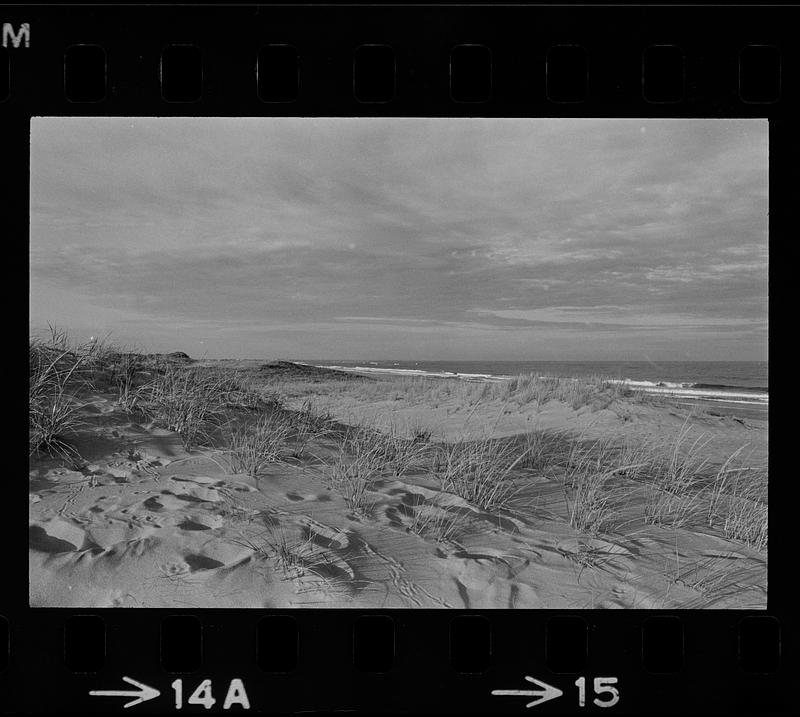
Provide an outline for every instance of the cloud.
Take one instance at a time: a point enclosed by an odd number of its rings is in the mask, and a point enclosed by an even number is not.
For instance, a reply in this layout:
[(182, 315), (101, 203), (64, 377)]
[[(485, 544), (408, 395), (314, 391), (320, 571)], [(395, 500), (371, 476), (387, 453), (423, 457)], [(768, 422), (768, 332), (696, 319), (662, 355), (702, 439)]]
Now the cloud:
[[(240, 332), (236, 350), (256, 352), (266, 331), (278, 351), (300, 350), (322, 358), (333, 344), (354, 358), (399, 350), (409, 358), (481, 358), (487, 353), (540, 351), (543, 335), (568, 358), (592, 358), (576, 326), (593, 326), (591, 350), (610, 354), (620, 347), (639, 356), (653, 351), (729, 358), (733, 330), (742, 332), (735, 356), (763, 358), (767, 307), (767, 125), (764, 121), (351, 119), (37, 118), (31, 129), (31, 322), (119, 321), (145, 340), (171, 336), (147, 326), (181, 327), (170, 335), (221, 354), (232, 349), (229, 326)], [(352, 340), (331, 339), (347, 327)], [(509, 328), (526, 332), (510, 342)]]

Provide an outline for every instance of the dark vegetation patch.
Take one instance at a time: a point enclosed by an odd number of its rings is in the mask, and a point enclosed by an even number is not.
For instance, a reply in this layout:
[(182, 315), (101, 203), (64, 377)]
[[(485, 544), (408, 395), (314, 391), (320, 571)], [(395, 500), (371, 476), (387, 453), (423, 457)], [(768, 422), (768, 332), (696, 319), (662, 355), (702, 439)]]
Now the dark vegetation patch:
[(314, 382), (323, 380), (364, 381), (375, 380), (370, 377), (363, 376), (337, 370), (293, 363), (288, 361), (276, 361), (262, 364), (258, 370), (260, 376), (267, 379), (278, 378), (285, 380), (309, 380)]

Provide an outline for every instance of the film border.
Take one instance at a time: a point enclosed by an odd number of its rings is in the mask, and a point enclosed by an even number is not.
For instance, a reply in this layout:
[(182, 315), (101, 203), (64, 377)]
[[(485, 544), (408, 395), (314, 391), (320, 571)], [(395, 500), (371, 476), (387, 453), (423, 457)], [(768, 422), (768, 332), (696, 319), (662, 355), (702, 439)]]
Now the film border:
[[(36, 115), (313, 116), (766, 117), (770, 118), (770, 251), (781, 257), (796, 225), (800, 147), (796, 130), (800, 60), (791, 28), (798, 26), (799, 6), (658, 7), (636, 6), (357, 6), (108, 7), (90, 6), (3, 5), (4, 48), (1, 52), (10, 77), (8, 96), (0, 105), (8, 204), (5, 217), (14, 257), (24, 259), (28, 217), (28, 121)], [(621, 699), (612, 711), (788, 711), (796, 632), (792, 586), (791, 507), (797, 494), (790, 474), (773, 470), (773, 565), (767, 610), (762, 613), (719, 611), (634, 612), (580, 611), (476, 611), (491, 624), (491, 659), (486, 673), (458, 673), (450, 663), (450, 624), (462, 611), (385, 611), (394, 621), (396, 657), (389, 673), (361, 673), (352, 666), (352, 625), (364, 611), (81, 610), (29, 609), (21, 511), (2, 525), (13, 577), (4, 587), (0, 612), (9, 621), (10, 665), (0, 675), (5, 710), (35, 712), (122, 709), (122, 702), (90, 697), (92, 689), (137, 690), (122, 683), (123, 675), (160, 690), (163, 697), (134, 706), (140, 712), (168, 710), (175, 678), (185, 678), (187, 695), (204, 679), (214, 679), (215, 710), (221, 707), (232, 679), (242, 678), (253, 710), (502, 711), (524, 710), (524, 700), (490, 695), (495, 689), (538, 690), (525, 676), (537, 678), (570, 693), (536, 709), (582, 711), (575, 699), (577, 678), (618, 677)], [(201, 100), (191, 103), (162, 101), (157, 77), (160, 52), (169, 44), (188, 44), (202, 48), (204, 73)], [(203, 662), (195, 672), (170, 675), (159, 666), (158, 635), (162, 618), (182, 614), (198, 616), (203, 626)], [(291, 614), (299, 626), (301, 649), (297, 670), (287, 673), (260, 671), (256, 663), (254, 629), (266, 614)], [(254, 67), (258, 49), (267, 44), (294, 45), (300, 59), (300, 87), (296, 102), (263, 102), (258, 96)], [(353, 94), (353, 52), (367, 43), (394, 47), (397, 72), (394, 99), (388, 102), (362, 103)], [(100, 45), (107, 57), (107, 97), (101, 102), (71, 102), (65, 98), (63, 57), (74, 44)], [(70, 673), (63, 661), (64, 624), (72, 615), (97, 614), (105, 621), (106, 658), (98, 673)], [(555, 102), (548, 98), (545, 70), (548, 48), (566, 45), (585, 47), (589, 64), (588, 94), (585, 102)], [(648, 673), (641, 665), (641, 624), (652, 615), (680, 618), (685, 649), (681, 669), (668, 674)], [(742, 619), (772, 615), (780, 625), (781, 659), (775, 673), (744, 672), (737, 659), (737, 629)], [(642, 54), (650, 46), (681, 47), (686, 69), (683, 99), (676, 102), (647, 102), (642, 93)], [(449, 89), (449, 55), (457, 45), (479, 45), (490, 49), (492, 72), (488, 102), (454, 102)], [(574, 614), (586, 621), (590, 653), (579, 671), (554, 672), (547, 666), (545, 636), (548, 618)], [(779, 93), (775, 101), (743, 101), (739, 94), (741, 52), (749, 46), (777, 47), (781, 62)], [(780, 328), (789, 300), (779, 258), (770, 267), (770, 322)], [(773, 466), (784, 464), (779, 396), (772, 406), (770, 448)], [(771, 331), (770, 372), (783, 381), (781, 339)], [(23, 481), (8, 486), (14, 506), (25, 497)]]

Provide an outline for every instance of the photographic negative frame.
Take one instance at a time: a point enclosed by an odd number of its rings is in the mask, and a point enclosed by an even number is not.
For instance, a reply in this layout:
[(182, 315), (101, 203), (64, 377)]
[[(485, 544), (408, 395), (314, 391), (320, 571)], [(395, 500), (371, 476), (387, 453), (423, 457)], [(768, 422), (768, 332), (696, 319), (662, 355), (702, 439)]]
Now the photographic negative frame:
[[(712, 225), (718, 237), (726, 216), (754, 219), (754, 227), (769, 234), (755, 234), (762, 251), (789, 241), (796, 202), (792, 201), (799, 156), (793, 121), (797, 100), (797, 59), (790, 33), (798, 12), (795, 6), (702, 8), (620, 5), (596, 7), (443, 4), (429, 7), (389, 5), (363, 7), (317, 4), (305, 6), (273, 5), (144, 7), (9, 5), (3, 7), (3, 48), (0, 53), (0, 100), (8, 182), (7, 235), (13, 239), (13, 256), (27, 257), (30, 274), (29, 338), (44, 315), (44, 284), (78, 286), (106, 279), (105, 293), (96, 292), (90, 306), (122, 311), (106, 298), (117, 287), (128, 309), (157, 306), (168, 297), (146, 279), (158, 275), (127, 253), (130, 275), (121, 274), (123, 261), (115, 263), (114, 252), (125, 254), (124, 233), (130, 230), (127, 249), (146, 238), (140, 227), (152, 221), (150, 254), (163, 264), (171, 254), (177, 257), (159, 283), (176, 289), (171, 301), (192, 304), (179, 290), (210, 291), (213, 281), (223, 281), (220, 302), (241, 312), (241, 297), (219, 257), (226, 251), (228, 262), (254, 270), (247, 245), (235, 233), (225, 234), (227, 222), (244, 208), (228, 209), (229, 214), (208, 215), (207, 206), (228, 205), (220, 187), (243, 195), (254, 183), (252, 176), (236, 177), (236, 168), (247, 164), (246, 146), (268, 155), (265, 174), (293, 164), (286, 148), (303, 155), (307, 180), (331, 185), (330, 200), (321, 207), (336, 218), (356, 216), (357, 205), (373, 215), (398, 211), (379, 190), (381, 180), (395, 193), (401, 185), (392, 183), (393, 166), (424, 167), (419, 185), (400, 198), (434, 196), (438, 208), (450, 202), (476, 226), (476, 214), (484, 205), (466, 189), (484, 186), (489, 166), (496, 205), (506, 209), (513, 168), (529, 167), (540, 185), (548, 178), (534, 173), (536, 163), (553, 171), (560, 166), (572, 168), (565, 179), (551, 179), (554, 196), (596, 181), (604, 210), (609, 208), (605, 191), (621, 174), (616, 170), (602, 179), (592, 162), (580, 163), (581, 140), (593, 126), (615, 120), (629, 162), (640, 162), (656, 174), (668, 172), (667, 159), (680, 170), (674, 184), (688, 188), (697, 176), (696, 193), (684, 201), (702, 206), (721, 221)], [(790, 603), (792, 594), (788, 528), (794, 488), (791, 480), (773, 480), (772, 526), (774, 559), (767, 590), (766, 550), (745, 546), (735, 554), (762, 566), (759, 579), (743, 586), (732, 577), (742, 563), (719, 563), (716, 570), (703, 567), (732, 552), (732, 547), (703, 544), (694, 554), (683, 544), (662, 553), (660, 600), (613, 601), (613, 587), (630, 585), (617, 576), (611, 582), (607, 572), (629, 570), (627, 560), (605, 556), (609, 535), (590, 529), (591, 519), (563, 535), (585, 549), (568, 556), (567, 540), (548, 544), (572, 569), (572, 583), (588, 587), (585, 594), (540, 602), (524, 593), (538, 584), (517, 584), (513, 609), (490, 600), (519, 568), (505, 545), (484, 537), (474, 545), (496, 552), (474, 552), (414, 533), (413, 524), (425, 532), (418, 502), (398, 476), (383, 476), (384, 488), (368, 499), (381, 501), (386, 523), (358, 514), (358, 495), (350, 493), (351, 504), (337, 505), (347, 497), (322, 480), (317, 490), (282, 483), (282, 496), (270, 495), (267, 504), (275, 511), (300, 516), (299, 507), (309, 495), (327, 493), (332, 497), (303, 516), (307, 530), (287, 535), (268, 521), (266, 547), (280, 586), (293, 585), (292, 572), (305, 560), (294, 538), (303, 538), (316, 556), (328, 551), (342, 556), (344, 540), (389, 557), (394, 568), (373, 581), (382, 588), (381, 600), (303, 606), (295, 595), (282, 601), (266, 587), (262, 605), (235, 602), (248, 592), (238, 563), (254, 553), (232, 555), (194, 549), (224, 532), (215, 474), (197, 462), (200, 453), (175, 454), (184, 461), (155, 465), (162, 456), (134, 456), (141, 451), (133, 443), (131, 455), (98, 455), (84, 464), (45, 467), (36, 459), (29, 466), (29, 560), (17, 537), (22, 528), (16, 506), (2, 528), (13, 558), (0, 612), (5, 619), (7, 664), (1, 673), (4, 706), (17, 711), (42, 712), (64, 709), (65, 703), (85, 711), (131, 708), (140, 711), (210, 709), (288, 712), (301, 710), (460, 711), (516, 711), (528, 707), (573, 712), (604, 708), (617, 711), (733, 710), (758, 708), (778, 712), (790, 710), (788, 681), (796, 625)], [(350, 317), (344, 332), (350, 342), (366, 348), (347, 354), (342, 343), (336, 355), (311, 355), (316, 346), (282, 345), (280, 355), (265, 355), (263, 361), (288, 357), (325, 367), (365, 368), (364, 363), (374, 359), (379, 370), (394, 358), (414, 359), (390, 344), (385, 352), (370, 351), (371, 344), (358, 344), (363, 316), (381, 320), (382, 295), (397, 302), (396, 277), (412, 283), (416, 299), (428, 303), (428, 320), (435, 319), (434, 332), (417, 324), (415, 336), (447, 335), (449, 322), (464, 322), (464, 317), (434, 313), (432, 296), (409, 268), (410, 258), (423, 264), (436, 258), (431, 249), (413, 241), (413, 214), (410, 232), (385, 243), (376, 263), (343, 275), (341, 281), (358, 288), (359, 296), (349, 305), (329, 287), (329, 308), (315, 302), (320, 316)], [(769, 305), (764, 294), (747, 296), (759, 312), (743, 318), (760, 321), (762, 343), (769, 323), (763, 312), (786, 306), (785, 282), (776, 276), (786, 261), (765, 263), (766, 258), (743, 253), (727, 263), (745, 266), (719, 284), (708, 266), (698, 268), (697, 279), (705, 297), (715, 298), (717, 333), (731, 330), (738, 294), (725, 292), (735, 281), (769, 280)], [(212, 230), (222, 236), (209, 265), (188, 270), (188, 284), (182, 284), (181, 265), (187, 257), (210, 253), (210, 246), (194, 239), (171, 245), (158, 230), (171, 220), (152, 195), (170, 205), (169, 186), (178, 197), (184, 177), (208, 178), (214, 168), (226, 179), (224, 185), (210, 186), (205, 194), (184, 187), (184, 204), (171, 210), (175, 226), (208, 218), (220, 221)], [(441, 303), (451, 309), (482, 309), (511, 326), (544, 319), (568, 325), (576, 319), (568, 299), (543, 307), (521, 304), (518, 295), (508, 305), (493, 300), (501, 286), (512, 290), (513, 271), (489, 286), (495, 293), (469, 297), (485, 301), (459, 305), (465, 281), (456, 282)], [(461, 565), (460, 589), (454, 581), (455, 594), (469, 597), (457, 603), (423, 580), (402, 584), (404, 570), (417, 559), (410, 551), (394, 556), (388, 548), (413, 539), (424, 543), (428, 570), (445, 577)], [(291, 246), (292, 257), (303, 251), (309, 266), (327, 268), (289, 276), (299, 296), (336, 270), (349, 250), (347, 244), (313, 256), (324, 236), (316, 235), (307, 244)], [(735, 413), (711, 417), (709, 421), (759, 438), (771, 466), (780, 465), (782, 424), (776, 422), (768, 439), (766, 418), (743, 418)], [(481, 252), (493, 247), (505, 266), (520, 253), (520, 244), (493, 233), (491, 222), (484, 228), (492, 237), (481, 243), (463, 226), (460, 245), (442, 244), (437, 250)], [(724, 142), (722, 130), (687, 131), (683, 141), (675, 134), (677, 126), (709, 127), (744, 127), (744, 139), (730, 141), (729, 165), (702, 163)], [(145, 351), (165, 354), (184, 351), (191, 335), (165, 320), (162, 334), (149, 341)], [(625, 318), (603, 293), (591, 297), (594, 313), (576, 317), (581, 323), (625, 323)], [(361, 580), (356, 562), (336, 563), (329, 555), (323, 571), (331, 584)], [(564, 528), (577, 503), (576, 485), (553, 481)], [(759, 213), (766, 186), (742, 187), (749, 161), (768, 172), (768, 219)], [(652, 161), (633, 150), (629, 128), (644, 129), (651, 140), (663, 133)], [(208, 578), (224, 585), (218, 574), (227, 572), (240, 576), (226, 587), (233, 596), (211, 603), (202, 597)], [(148, 566), (138, 583), (158, 577), (158, 589), (122, 590), (115, 584), (139, 575), (124, 569), (136, 560)], [(526, 147), (525, 138), (538, 133), (530, 127), (551, 127), (550, 146), (563, 147), (563, 164), (558, 164), (559, 151), (546, 156), (547, 142)], [(393, 598), (416, 590), (445, 599), (451, 610), (419, 598), (417, 607)], [(107, 227), (115, 237), (102, 246), (89, 240), (115, 211), (124, 213), (128, 214)], [(115, 510), (131, 509), (125, 491), (140, 491), (153, 508), (115, 516)], [(186, 570), (149, 552), (157, 543), (182, 552)], [(330, 526), (324, 512), (332, 508), (346, 522), (348, 510), (356, 515), (349, 533), (344, 523), (322, 532), (308, 525)], [(270, 136), (274, 144), (260, 145), (248, 138), (236, 144), (226, 137), (249, 137), (236, 124), (240, 122)], [(279, 183), (290, 214), (298, 210), (293, 201), (306, 187), (288, 180)], [(772, 344), (768, 353), (770, 379), (781, 381), (780, 357), (787, 355)], [(110, 444), (119, 438), (120, 426), (104, 426), (102, 409), (83, 421), (107, 430)], [(549, 596), (559, 591), (558, 571), (535, 574)], [(53, 292), (47, 298), (52, 313), (71, 311), (67, 295)], [(186, 157), (203, 157), (206, 164), (181, 166), (185, 154), (168, 149), (182, 138), (189, 146)], [(483, 128), (483, 140), (455, 141), (469, 122)], [(485, 150), (484, 180), (470, 183), (476, 152)], [(666, 279), (680, 283), (687, 275), (666, 277), (650, 265), (650, 286), (658, 290)], [(240, 482), (239, 495), (262, 494), (257, 476)], [(97, 559), (123, 565), (121, 576), (108, 571), (98, 578)], [(389, 536), (386, 548), (365, 538), (378, 524)], [(402, 243), (401, 261), (393, 270), (386, 244)], [(218, 345), (209, 351), (213, 359), (247, 357), (248, 346), (224, 357)], [(347, 158), (368, 162), (382, 172), (358, 177), (359, 164)], [(605, 243), (595, 248), (621, 263), (618, 246)], [(20, 482), (8, 485), (14, 507), (24, 498)], [(141, 602), (146, 594), (160, 596), (153, 606), (136, 607), (129, 594)], [(359, 124), (382, 128), (381, 137), (367, 139)], [(566, 256), (564, 234), (554, 233), (554, 250)], [(447, 254), (438, 271), (458, 268), (455, 256)], [(245, 501), (232, 501), (226, 510), (245, 512), (251, 507)], [(480, 411), (470, 404), (457, 415), (457, 423)], [(476, 496), (459, 496), (451, 486), (442, 492), (474, 505)], [(726, 192), (727, 185), (737, 187), (736, 201), (753, 202), (742, 209)], [(430, 520), (431, 529), (448, 531), (436, 512)], [(152, 182), (137, 185), (124, 178), (146, 176), (148, 166)], [(741, 600), (746, 589), (761, 590), (762, 599)], [(217, 315), (218, 324), (234, 325), (237, 315)], [(126, 192), (146, 194), (140, 204), (128, 203)], [(728, 585), (727, 598), (717, 603), (713, 590)], [(430, 352), (420, 359), (430, 364), (448, 359)], [(725, 13), (729, 30), (719, 32), (718, 13)], [(392, 332), (410, 315), (393, 314)], [(174, 428), (155, 426), (158, 437), (176, 433)], [(119, 139), (135, 135), (140, 138), (120, 150)], [(751, 150), (737, 169), (736, 149)], [(613, 164), (615, 155), (593, 155), (592, 159)], [(474, 361), (503, 360), (495, 355), (475, 355)], [(641, 226), (654, 218), (645, 208), (639, 220)], [(50, 231), (42, 228), (42, 217), (51, 211)], [(600, 562), (617, 559), (626, 565), (608, 568)], [(530, 541), (526, 527), (510, 535)], [(667, 235), (654, 233), (656, 245), (663, 248)], [(143, 334), (130, 333), (122, 340), (137, 343)], [(690, 232), (678, 246), (684, 250), (692, 244)], [(190, 354), (196, 359), (204, 350), (194, 343)], [(443, 180), (442, 166), (452, 174), (449, 187)], [(407, 310), (419, 316), (419, 303), (410, 302)], [(279, 224), (281, 230), (299, 231), (296, 224)], [(659, 195), (658, 206), (665, 211), (672, 206)], [(352, 283), (360, 276), (373, 280), (370, 285)], [(75, 490), (66, 489), (70, 473), (76, 480)], [(508, 133), (505, 143), (496, 141), (501, 128)], [(280, 319), (285, 323), (299, 319), (290, 312)], [(600, 411), (589, 408), (583, 412), (594, 420)], [(534, 501), (535, 510), (557, 510)], [(694, 333), (680, 349), (695, 357), (688, 348)], [(237, 470), (219, 471), (226, 476), (248, 472)], [(503, 344), (489, 335), (486, 346)], [(752, 147), (768, 145), (768, 156)], [(498, 226), (508, 229), (500, 216), (493, 216)], [(725, 355), (720, 342), (713, 359)], [(440, 159), (449, 148), (451, 165)], [(584, 294), (589, 302), (589, 282), (584, 279)], [(670, 536), (687, 537), (674, 526)], [(639, 377), (670, 382), (661, 375)], [(100, 324), (99, 337), (113, 324)], [(115, 460), (142, 465), (109, 465)], [(612, 133), (606, 127), (600, 135), (608, 140)], [(576, 235), (579, 251), (589, 251)], [(604, 347), (599, 336), (594, 344), (599, 352)], [(176, 354), (170, 361), (179, 365), (184, 359)], [(379, 216), (368, 228), (383, 226)], [(73, 310), (76, 321), (88, 313)], [(620, 192), (636, 189), (622, 182)], [(347, 197), (338, 188), (350, 183)], [(268, 239), (256, 233), (253, 244)], [(730, 342), (733, 357), (740, 342)], [(569, 265), (581, 260), (576, 250)], [(729, 236), (742, 229), (737, 221)], [(281, 429), (268, 425), (269, 436)], [(654, 363), (667, 363), (663, 353)], [(686, 233), (697, 225), (681, 225)], [(567, 216), (580, 212), (567, 207)], [(734, 313), (723, 312), (726, 302)], [(438, 370), (427, 364), (427, 374)], [(678, 390), (668, 385), (653, 388)], [(150, 421), (135, 421), (144, 428)]]

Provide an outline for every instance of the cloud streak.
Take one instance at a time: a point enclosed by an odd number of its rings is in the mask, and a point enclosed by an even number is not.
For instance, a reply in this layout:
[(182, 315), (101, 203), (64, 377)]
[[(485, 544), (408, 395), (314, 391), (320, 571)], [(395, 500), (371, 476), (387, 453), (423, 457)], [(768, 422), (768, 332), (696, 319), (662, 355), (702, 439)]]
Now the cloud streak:
[(765, 359), (767, 302), (767, 124), (761, 121), (336, 119), (39, 118), (31, 126), (31, 326), (54, 321), (88, 334), (109, 330), (122, 340), (213, 355), (438, 359), (601, 359), (654, 357), (673, 359)]

